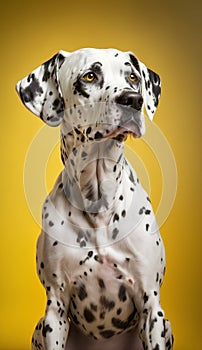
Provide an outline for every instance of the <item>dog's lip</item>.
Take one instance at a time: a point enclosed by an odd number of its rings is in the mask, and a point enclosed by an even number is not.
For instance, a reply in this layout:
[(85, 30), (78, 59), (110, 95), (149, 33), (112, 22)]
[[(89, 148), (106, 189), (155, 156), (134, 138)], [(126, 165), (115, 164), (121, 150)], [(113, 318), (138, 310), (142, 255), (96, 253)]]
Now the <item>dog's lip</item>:
[(115, 130), (111, 133), (110, 133), (104, 138), (115, 138), (118, 136), (123, 135), (123, 139), (125, 140), (126, 139), (128, 135), (132, 135), (135, 138), (140, 138), (142, 135), (140, 129), (140, 128), (136, 123), (132, 121), (133, 122), (129, 122), (122, 126), (118, 126), (116, 130)]

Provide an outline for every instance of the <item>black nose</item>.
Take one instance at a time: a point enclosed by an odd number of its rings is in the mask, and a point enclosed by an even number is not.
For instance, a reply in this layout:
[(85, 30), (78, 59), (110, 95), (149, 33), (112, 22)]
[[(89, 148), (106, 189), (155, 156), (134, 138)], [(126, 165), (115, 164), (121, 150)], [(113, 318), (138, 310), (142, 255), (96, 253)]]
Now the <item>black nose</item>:
[(131, 107), (139, 111), (141, 108), (143, 104), (143, 99), (141, 94), (136, 93), (132, 91), (124, 91), (120, 96), (116, 97), (115, 102), (121, 105), (122, 105), (126, 106)]

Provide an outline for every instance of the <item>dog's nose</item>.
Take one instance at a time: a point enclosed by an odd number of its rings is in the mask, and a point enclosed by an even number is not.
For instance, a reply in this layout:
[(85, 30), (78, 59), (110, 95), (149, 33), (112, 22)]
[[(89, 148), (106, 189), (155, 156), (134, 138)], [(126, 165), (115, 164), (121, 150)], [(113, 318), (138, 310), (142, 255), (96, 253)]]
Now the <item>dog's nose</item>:
[(132, 91), (124, 91), (120, 96), (116, 97), (115, 102), (121, 105), (122, 105), (126, 106), (131, 107), (139, 111), (141, 108), (143, 104), (143, 98), (141, 94), (136, 93)]

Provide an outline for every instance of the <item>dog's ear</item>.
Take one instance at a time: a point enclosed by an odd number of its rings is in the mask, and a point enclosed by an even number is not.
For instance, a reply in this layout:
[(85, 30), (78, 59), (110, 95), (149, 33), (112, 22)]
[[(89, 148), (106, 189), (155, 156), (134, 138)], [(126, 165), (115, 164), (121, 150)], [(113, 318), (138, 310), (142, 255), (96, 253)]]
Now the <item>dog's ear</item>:
[(135, 68), (140, 74), (142, 79), (142, 92), (145, 108), (148, 116), (150, 120), (152, 120), (155, 112), (158, 105), (159, 100), (161, 91), (161, 84), (160, 77), (156, 73), (149, 69), (141, 62), (136, 58), (134, 54), (130, 52), (129, 54), (131, 62)]
[(159, 102), (161, 91), (161, 81), (159, 75), (148, 68), (141, 62), (139, 60), (139, 64), (142, 80), (142, 92), (145, 108), (147, 112), (148, 118), (152, 121), (155, 112)]
[(27, 108), (32, 112), (39, 117), (46, 123), (51, 126), (58, 126), (62, 122), (64, 111), (64, 102), (61, 91), (58, 76), (58, 72), (60, 68), (68, 54), (68, 53), (64, 51), (60, 51), (49, 60), (33, 71), (26, 77), (17, 83), (16, 89), (22, 101)]

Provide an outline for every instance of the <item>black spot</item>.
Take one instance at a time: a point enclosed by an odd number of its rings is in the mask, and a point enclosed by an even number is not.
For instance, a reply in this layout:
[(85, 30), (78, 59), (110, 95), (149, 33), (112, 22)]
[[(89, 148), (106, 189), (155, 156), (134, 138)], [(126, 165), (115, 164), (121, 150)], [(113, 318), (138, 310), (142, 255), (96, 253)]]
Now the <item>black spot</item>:
[(79, 129), (75, 127), (74, 129), (77, 135), (80, 135), (81, 133), (81, 131)]
[(94, 257), (95, 261), (96, 261), (102, 264), (103, 262), (102, 258), (98, 255), (95, 255)]
[(117, 236), (119, 232), (120, 231), (116, 228), (114, 228), (112, 234), (112, 239), (116, 239)]
[(135, 184), (135, 180), (132, 172), (130, 169), (130, 173), (129, 178), (132, 183)]
[(75, 156), (76, 156), (78, 151), (76, 151), (78, 150), (74, 147), (72, 151), (74, 155)]
[(53, 108), (51, 109), (56, 110), (60, 103), (60, 101), (57, 97), (53, 102), (53, 104), (52, 102)]
[(161, 333), (161, 337), (164, 338), (165, 338), (166, 332), (166, 328), (165, 319), (163, 319), (163, 328), (164, 328), (162, 332)]
[(50, 227), (54, 226), (54, 223), (51, 221), (49, 221), (49, 225)]
[(120, 309), (119, 307), (117, 310), (117, 315), (120, 315), (122, 311), (121, 307)]
[(81, 142), (83, 143), (85, 140), (85, 136), (83, 134), (81, 137)]
[(97, 305), (96, 305), (92, 303), (91, 302), (90, 306), (92, 310), (96, 312), (97, 310)]
[(145, 304), (146, 302), (147, 304), (147, 302), (149, 298), (145, 292), (143, 298)]
[(151, 320), (150, 324), (149, 331), (150, 332), (153, 330), (155, 322), (157, 322), (157, 318), (153, 318), (155, 319)]
[(119, 200), (123, 200), (123, 196), (122, 194), (119, 198)]
[(107, 299), (105, 296), (101, 296), (100, 298), (100, 302), (103, 307), (109, 311), (113, 309), (115, 306), (115, 302)]
[(150, 230), (149, 229), (149, 224), (146, 224), (146, 231)]
[[(116, 328), (121, 329), (127, 329), (130, 325), (131, 323), (134, 319), (134, 317), (137, 311), (135, 304), (133, 302), (133, 309), (132, 313), (128, 316), (127, 320), (124, 321), (120, 319), (116, 318), (113, 317), (112, 319), (112, 323)], [(121, 310), (120, 308), (119, 310)]]
[(86, 233), (82, 231), (79, 231), (78, 233), (77, 242), (80, 243), (80, 247), (82, 247), (86, 246), (86, 241), (88, 241), (88, 238)]
[(88, 256), (89, 258), (93, 256), (93, 251), (89, 251), (88, 254)]
[(78, 292), (78, 296), (81, 301), (82, 301), (87, 297), (87, 293), (85, 285), (82, 283), (79, 288)]
[(157, 312), (158, 316), (163, 317), (163, 315), (162, 311), (159, 311)]
[(40, 265), (43, 270), (44, 267), (44, 263), (42, 261)]
[(71, 298), (71, 302), (75, 310), (77, 309), (77, 306), (74, 300), (72, 299), (74, 298)]
[(80, 78), (82, 77), (78, 76), (76, 82), (72, 85), (74, 85), (74, 94), (77, 94), (78, 93), (86, 98), (89, 98), (90, 95), (86, 92), (86, 87), (84, 83), (83, 84)]
[(105, 317), (106, 311), (105, 313), (104, 311), (100, 313), (100, 319), (104, 319)]
[(100, 330), (102, 330), (106, 327), (104, 325), (100, 325), (96, 327)]
[(158, 344), (156, 344), (156, 346), (152, 349), (155, 350), (160, 350), (160, 348)]
[(103, 289), (105, 288), (105, 285), (103, 279), (98, 279), (98, 283), (100, 288)]
[(85, 194), (86, 199), (90, 200), (91, 201), (95, 200), (94, 199), (94, 189), (92, 185), (89, 185), (87, 191), (86, 196)]
[(21, 86), (20, 89), (20, 96), (24, 104), (33, 101), (36, 97), (37, 95), (41, 95), (43, 93), (43, 89), (42, 88), (40, 85), (38, 78), (37, 80), (34, 74), (31, 74), (29, 77), (29, 82), (31, 79), (31, 82), (29, 86), (27, 86), (24, 90)]
[[(173, 349), (172, 348), (172, 344), (170, 340), (170, 338), (166, 343), (166, 348), (169, 350)], [(172, 335), (172, 343), (174, 339)]]
[(79, 325), (80, 323), (78, 320), (76, 315), (71, 315), (72, 317), (72, 319), (76, 325)]
[(156, 100), (155, 103), (155, 107), (157, 107), (158, 103), (158, 98), (160, 94), (161, 90), (160, 83), (160, 76), (159, 78), (158, 74), (154, 73), (152, 70), (148, 69), (149, 77), (150, 81), (152, 84), (152, 88), (153, 94)]
[(84, 316), (87, 322), (90, 323), (94, 321), (95, 319), (95, 318), (92, 312), (86, 307), (85, 306), (84, 312)]
[[(43, 81), (47, 82), (47, 81), (50, 77), (52, 69), (53, 66), (54, 68), (55, 62), (57, 57), (61, 56), (63, 59), (64, 62), (64, 56), (60, 55), (56, 55), (58, 54), (55, 55), (49, 60), (43, 64), (44, 72), (44, 74), (42, 80)], [(50, 72), (49, 70), (50, 68)]]
[(150, 215), (151, 211), (151, 210), (146, 209), (145, 212), (146, 215)]
[(119, 216), (116, 212), (113, 218), (113, 222), (118, 221), (119, 221)]
[(46, 336), (49, 331), (50, 334), (53, 330), (48, 323), (46, 326), (44, 322), (43, 323), (42, 333), (43, 337), (47, 337)]
[(81, 157), (84, 158), (88, 155), (84, 150), (81, 154)]
[(86, 131), (86, 134), (89, 134), (92, 130), (91, 126), (90, 128), (89, 126)]
[(133, 55), (131, 54), (129, 55), (131, 62), (138, 72), (140, 73), (140, 69), (139, 64), (137, 58)]
[(53, 244), (53, 246), (59, 245), (58, 244), (58, 242), (56, 240)]
[(102, 132), (101, 134), (98, 130), (95, 134), (94, 138), (95, 140), (99, 140), (103, 137)]
[(120, 301), (125, 302), (127, 300), (126, 289), (124, 285), (122, 284), (119, 289), (118, 296)]
[(126, 215), (126, 211), (124, 209), (122, 212), (122, 217), (125, 217)]
[(122, 279), (123, 277), (123, 275), (120, 275), (115, 278), (119, 279)]
[(144, 213), (145, 209), (145, 207), (141, 207), (143, 208), (140, 208), (139, 213), (139, 215), (142, 215)]
[(158, 282), (159, 278), (159, 273), (157, 273), (156, 278), (156, 282)]
[(128, 321), (123, 321), (117, 318), (114, 318), (113, 316), (112, 321), (113, 326), (119, 329), (126, 329), (128, 326)]
[(115, 333), (115, 331), (111, 330), (106, 330), (101, 332), (100, 333), (100, 334), (102, 337), (107, 339), (112, 337)]

